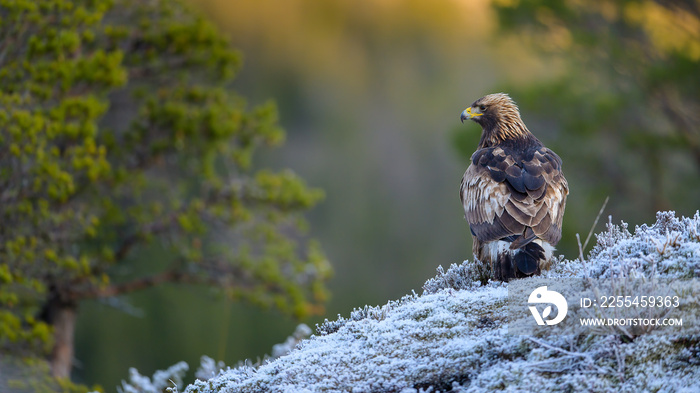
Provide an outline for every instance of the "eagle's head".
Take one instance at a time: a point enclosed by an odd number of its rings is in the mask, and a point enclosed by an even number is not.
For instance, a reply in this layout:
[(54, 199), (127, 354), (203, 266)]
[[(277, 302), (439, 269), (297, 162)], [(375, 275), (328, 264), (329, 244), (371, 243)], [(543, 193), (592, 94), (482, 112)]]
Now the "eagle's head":
[(469, 107), (462, 112), (460, 118), (463, 123), (466, 120), (472, 120), (480, 125), (483, 130), (481, 146), (482, 144), (492, 145), (507, 139), (524, 138), (534, 137), (528, 130), (522, 120), (517, 106), (510, 96), (504, 93), (495, 93), (483, 97), (477, 100)]

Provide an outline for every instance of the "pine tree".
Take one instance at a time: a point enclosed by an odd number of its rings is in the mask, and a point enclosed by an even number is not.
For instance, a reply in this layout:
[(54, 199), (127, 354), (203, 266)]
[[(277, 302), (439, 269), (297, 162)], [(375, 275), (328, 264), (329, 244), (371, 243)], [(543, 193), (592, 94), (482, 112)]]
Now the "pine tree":
[[(85, 0), (1, 1), (0, 6), (0, 351), (17, 357), (48, 358), (54, 377), (70, 376), (76, 315), (83, 300), (110, 297), (166, 283), (204, 284), (221, 289), (226, 295), (262, 306), (272, 306), (299, 317), (318, 312), (326, 296), (324, 284), (331, 270), (317, 243), (304, 237), (305, 223), (302, 214), (322, 199), (322, 191), (309, 188), (289, 169), (278, 172), (256, 168), (253, 154), (260, 148), (282, 145), (285, 133), (278, 127), (275, 106), (271, 103), (251, 108), (229, 86), (241, 64), (241, 54), (231, 49), (228, 41), (210, 24), (176, 1)], [(159, 248), (159, 271), (138, 278), (121, 276), (118, 268), (133, 263), (147, 249)]]

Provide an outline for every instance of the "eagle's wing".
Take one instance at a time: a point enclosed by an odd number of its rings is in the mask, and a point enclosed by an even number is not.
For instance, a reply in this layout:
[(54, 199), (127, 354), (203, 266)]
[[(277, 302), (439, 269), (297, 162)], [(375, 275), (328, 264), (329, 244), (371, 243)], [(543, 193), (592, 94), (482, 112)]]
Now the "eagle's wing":
[(465, 212), (465, 216), (475, 237), (482, 242), (498, 240), (508, 237), (522, 235), (528, 239), (520, 239), (526, 243), (537, 237), (553, 245), (560, 241), (563, 214), (568, 192), (568, 184), (561, 171), (561, 160), (554, 152), (543, 146), (535, 146), (517, 156), (499, 147), (495, 147), (478, 150), (472, 157), (472, 162), (462, 180), (460, 194)]

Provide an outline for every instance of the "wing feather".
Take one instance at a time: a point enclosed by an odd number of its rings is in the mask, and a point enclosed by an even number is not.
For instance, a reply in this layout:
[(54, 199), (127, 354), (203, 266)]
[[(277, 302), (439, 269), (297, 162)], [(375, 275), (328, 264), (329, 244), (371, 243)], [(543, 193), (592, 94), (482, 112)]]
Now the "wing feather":
[(501, 221), (495, 222), (495, 218), (502, 216), (510, 194), (506, 185), (502, 182), (494, 181), (487, 167), (471, 164), (467, 170), (462, 180), (461, 190), (460, 194), (465, 212), (465, 217), (476, 237), (481, 240), (486, 241), (496, 240), (509, 235), (510, 231), (502, 225)]
[(493, 147), (478, 150), (472, 157), (472, 163), (463, 176), (460, 192), (466, 218), (475, 237), (481, 242), (495, 241), (511, 236), (522, 236), (529, 227), (536, 237), (555, 245), (560, 240), (563, 214), (568, 193), (568, 184), (561, 171), (561, 160), (554, 152), (543, 146), (539, 145), (521, 149), (510, 149), (502, 147)]

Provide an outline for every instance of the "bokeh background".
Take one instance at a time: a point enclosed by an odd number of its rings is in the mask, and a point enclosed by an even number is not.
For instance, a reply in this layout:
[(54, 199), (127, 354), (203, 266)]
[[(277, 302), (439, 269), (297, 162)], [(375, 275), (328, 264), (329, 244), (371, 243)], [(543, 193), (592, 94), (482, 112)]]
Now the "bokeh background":
[[(673, 2), (634, 1), (560, 2), (537, 1), (423, 0), (189, 0), (193, 8), (213, 21), (244, 54), (245, 64), (232, 87), (254, 105), (274, 99), (280, 111), (280, 125), (288, 132), (285, 146), (261, 155), (258, 164), (275, 168), (291, 167), (313, 186), (325, 189), (327, 199), (310, 213), (311, 235), (320, 241), (336, 271), (329, 285), (332, 295), (324, 314), (304, 321), (310, 325), (350, 313), (354, 307), (382, 304), (420, 289), (437, 267), (472, 259), (470, 235), (458, 197), (459, 182), (479, 138), (479, 126), (459, 123), (459, 113), (476, 99), (491, 92), (507, 91), (520, 105), (525, 123), (544, 143), (559, 153), (571, 188), (559, 251), (568, 258), (578, 257), (577, 232), (585, 239), (607, 195), (611, 198), (595, 231), (601, 231), (608, 216), (634, 225), (653, 222), (656, 210), (672, 209), (683, 215), (693, 215), (700, 205), (700, 145), (699, 116), (700, 2), (692, 0)], [(124, 297), (132, 312), (99, 301), (82, 305), (76, 334), (77, 382), (100, 384), (111, 392), (132, 366), (147, 375), (185, 359), (194, 369), (203, 354), (232, 365), (241, 360), (260, 357), (292, 333), (299, 322), (276, 312), (228, 301), (205, 288), (163, 286)], [(159, 258), (150, 254), (139, 265), (146, 266)]]

